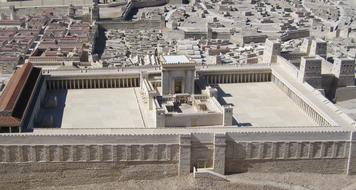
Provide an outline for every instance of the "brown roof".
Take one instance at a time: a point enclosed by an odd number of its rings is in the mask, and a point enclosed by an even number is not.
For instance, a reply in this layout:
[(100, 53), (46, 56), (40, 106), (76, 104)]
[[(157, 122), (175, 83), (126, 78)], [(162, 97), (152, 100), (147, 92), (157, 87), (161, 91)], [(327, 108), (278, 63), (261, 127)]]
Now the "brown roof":
[(11, 116), (1, 116), (0, 114), (0, 126), (15, 127), (20, 125), (21, 120), (15, 117)]
[(21, 93), (22, 90), (31, 71), (33, 67), (31, 63), (26, 63), (14, 73), (7, 85), (4, 91), (0, 97), (0, 111), (12, 111), (14, 108), (16, 101)]

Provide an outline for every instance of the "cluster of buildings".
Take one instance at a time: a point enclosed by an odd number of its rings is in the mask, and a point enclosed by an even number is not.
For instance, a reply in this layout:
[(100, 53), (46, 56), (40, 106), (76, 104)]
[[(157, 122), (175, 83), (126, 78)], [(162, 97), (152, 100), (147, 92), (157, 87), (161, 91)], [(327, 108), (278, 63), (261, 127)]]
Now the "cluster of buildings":
[[(35, 48), (36, 44), (40, 37), (39, 35), (43, 30), (43, 26), (45, 26), (49, 20), (49, 18), (45, 16), (39, 17), (32, 17), (22, 18), (17, 20), (14, 16), (10, 16), (13, 18), (6, 17), (2, 12), (3, 17), (0, 21), (0, 57), (1, 73), (5, 74), (5, 73), (9, 74), (13, 72), (18, 64), (22, 64), (25, 61)], [(19, 25), (16, 23), (21, 23)]]
[(106, 47), (101, 59), (106, 64), (111, 66), (134, 65), (157, 65), (157, 59), (158, 51), (167, 51), (163, 48), (170, 45), (163, 39), (163, 36), (160, 30), (149, 29), (147, 30), (109, 30), (106, 34), (108, 40), (106, 42)]
[(91, 24), (87, 22), (76, 21), (66, 18), (51, 18), (44, 30), (39, 43), (36, 48), (27, 60), (35, 65), (54, 66), (60, 66), (64, 65), (73, 66), (90, 66), (89, 62), (89, 55), (92, 51), (92, 43), (95, 36), (93, 36)]

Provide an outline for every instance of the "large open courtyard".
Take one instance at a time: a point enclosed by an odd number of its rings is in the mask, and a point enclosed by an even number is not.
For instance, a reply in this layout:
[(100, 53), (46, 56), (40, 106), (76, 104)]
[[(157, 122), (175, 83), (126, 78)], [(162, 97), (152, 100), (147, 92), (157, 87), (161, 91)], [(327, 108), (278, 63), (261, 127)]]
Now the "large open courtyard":
[(50, 91), (48, 95), (57, 96), (59, 105), (54, 114), (55, 116), (55, 123), (56, 127), (67, 128), (143, 128), (144, 126), (139, 106), (138, 105), (134, 88), (117, 88), (113, 89), (78, 89), (72, 90)]
[(286, 95), (276, 86), (270, 82), (264, 82), (262, 83), (246, 83), (224, 84), (219, 84), (218, 91), (219, 89), (219, 101), (226, 104), (232, 104), (234, 107), (234, 114), (233, 116), (237, 123), (242, 126), (259, 126), (257, 127), (274, 126), (282, 127), (291, 126), (314, 126), (317, 124), (309, 117)]

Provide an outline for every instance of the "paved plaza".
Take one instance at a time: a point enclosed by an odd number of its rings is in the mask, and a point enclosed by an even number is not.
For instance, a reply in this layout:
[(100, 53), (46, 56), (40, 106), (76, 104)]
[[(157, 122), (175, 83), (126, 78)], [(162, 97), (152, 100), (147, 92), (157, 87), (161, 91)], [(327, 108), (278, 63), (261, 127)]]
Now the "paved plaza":
[(59, 98), (59, 107), (62, 107), (65, 103), (63, 110), (59, 109), (57, 111), (57, 121), (62, 116), (60, 128), (143, 128), (144, 126), (134, 90), (134, 88), (117, 88), (115, 89), (82, 89), (68, 90), (65, 95), (61, 92), (51, 92), (51, 94), (56, 94)]
[(314, 126), (317, 124), (310, 118), (288, 97), (276, 86), (270, 82), (264, 83), (247, 83), (225, 84), (219, 84), (219, 96), (221, 96), (220, 101), (225, 101), (225, 103), (234, 105), (234, 117), (240, 126), (256, 126), (260, 127), (267, 126), (271, 127), (282, 126)]

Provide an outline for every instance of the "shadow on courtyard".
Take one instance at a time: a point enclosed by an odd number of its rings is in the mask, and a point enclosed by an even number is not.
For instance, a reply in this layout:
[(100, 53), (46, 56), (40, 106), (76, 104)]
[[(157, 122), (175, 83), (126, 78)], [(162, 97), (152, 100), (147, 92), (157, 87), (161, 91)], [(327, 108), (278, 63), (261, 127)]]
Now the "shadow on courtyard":
[(45, 106), (46, 103), (43, 104), (40, 112), (42, 124), (45, 120), (47, 120), (51, 117), (53, 117), (53, 124), (51, 125), (46, 124), (37, 126), (37, 127), (42, 128), (60, 128), (62, 125), (63, 116), (65, 107), (66, 106), (66, 102), (68, 90), (64, 90), (62, 89), (60, 90), (49, 90), (46, 95), (45, 100), (45, 102), (54, 99), (54, 97), (57, 97), (57, 106), (53, 107), (54, 106)]
[[(218, 93), (217, 101), (222, 105), (228, 105), (233, 106), (234, 110), (237, 109), (233, 103), (225, 102), (227, 101), (223, 98), (229, 97), (233, 97), (232, 96), (231, 94), (226, 92), (218, 85), (215, 85), (217, 86), (213, 86), (217, 89)], [(243, 123), (238, 122), (238, 116), (235, 114), (234, 113), (233, 118), (232, 125), (236, 126), (236, 125), (240, 127), (251, 127), (252, 125), (252, 124), (247, 122)], [(236, 111), (234, 111), (235, 112), (236, 114)]]

